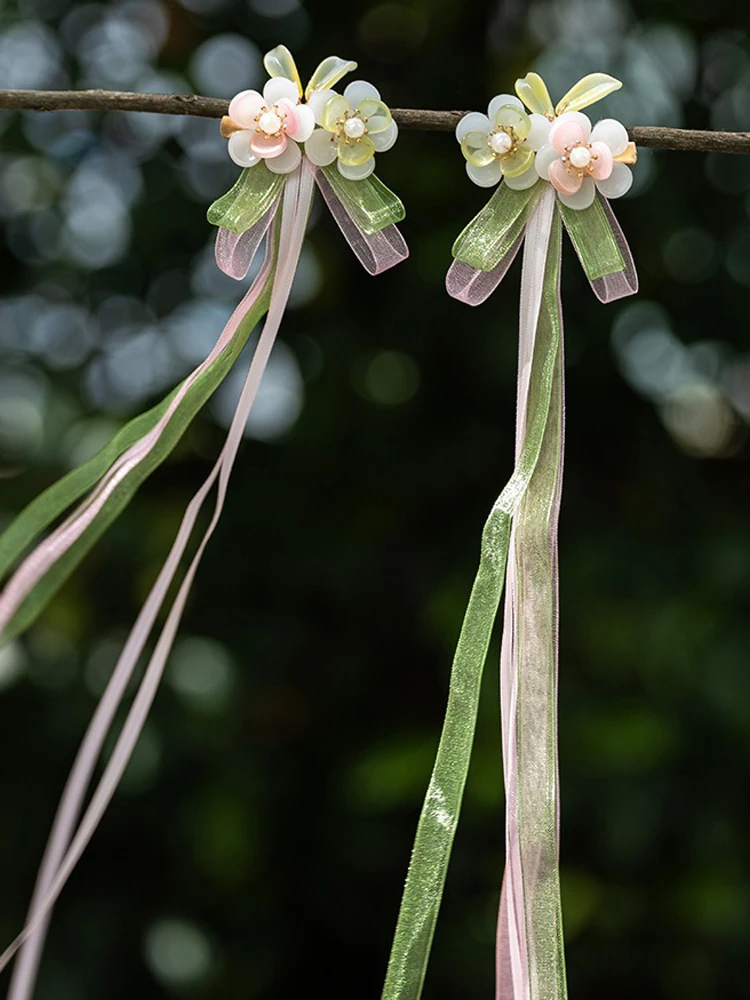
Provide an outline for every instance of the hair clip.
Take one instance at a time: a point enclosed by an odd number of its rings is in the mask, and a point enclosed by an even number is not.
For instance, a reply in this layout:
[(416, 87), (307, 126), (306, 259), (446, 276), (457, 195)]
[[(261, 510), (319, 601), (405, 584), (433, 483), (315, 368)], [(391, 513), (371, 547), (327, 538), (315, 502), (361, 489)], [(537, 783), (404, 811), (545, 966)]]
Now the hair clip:
[(500, 185), (490, 200), (456, 240), (446, 282), (450, 295), (476, 307), (496, 289), (523, 244), (515, 471), (491, 510), (483, 531), (480, 562), (454, 659), (442, 736), (418, 826), (383, 993), (383, 1000), (416, 1000), (420, 996), (470, 760), (484, 664), (506, 579), (501, 675), (503, 754), (506, 797), (506, 867), (501, 890), (497, 940), (497, 998), (503, 1000), (565, 996), (565, 972), (558, 869), (557, 730), (557, 520), (561, 493), (564, 427), (564, 382), (560, 269), (563, 224), (570, 236), (596, 296), (605, 302), (636, 292), (638, 283), (632, 256), (608, 202), (629, 190), (636, 151), (622, 123), (606, 118), (594, 127), (581, 110), (622, 86), (606, 74), (592, 74), (579, 81), (554, 108), (542, 78), (533, 73), (516, 82), (517, 97), (501, 93), (490, 102), (487, 115), (472, 112), (461, 119), (456, 130), (470, 180), (482, 187)]

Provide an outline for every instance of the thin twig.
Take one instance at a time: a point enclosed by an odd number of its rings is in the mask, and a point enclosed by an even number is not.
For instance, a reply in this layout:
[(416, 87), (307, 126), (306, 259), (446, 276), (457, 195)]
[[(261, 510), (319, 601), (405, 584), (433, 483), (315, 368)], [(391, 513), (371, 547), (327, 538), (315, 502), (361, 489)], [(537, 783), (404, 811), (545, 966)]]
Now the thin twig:
[[(146, 112), (220, 119), (228, 111), (228, 100), (191, 95), (144, 94), (98, 90), (76, 91), (42, 91), (0, 90), (0, 108), (37, 111), (76, 110)], [(750, 153), (750, 132), (701, 131), (669, 128), (634, 126), (628, 128), (630, 138), (640, 146), (681, 151), (734, 153)], [(434, 131), (452, 131), (465, 112), (406, 109), (393, 109), (393, 116), (400, 126), (407, 129)]]

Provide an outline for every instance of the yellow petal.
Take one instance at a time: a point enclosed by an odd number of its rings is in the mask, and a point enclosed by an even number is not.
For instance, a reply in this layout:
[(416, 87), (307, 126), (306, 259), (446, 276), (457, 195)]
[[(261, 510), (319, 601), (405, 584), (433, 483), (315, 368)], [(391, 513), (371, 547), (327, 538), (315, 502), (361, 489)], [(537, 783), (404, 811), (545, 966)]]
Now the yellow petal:
[(481, 167), (486, 166), (494, 160), (494, 153), (489, 145), (487, 133), (479, 131), (473, 131), (466, 134), (461, 141), (461, 148), (464, 156), (468, 162), (477, 167)]
[(522, 139), (527, 137), (531, 129), (531, 123), (529, 117), (523, 110), (516, 106), (512, 105), (503, 105), (497, 111), (495, 117), (495, 125), (507, 128), (512, 128), (517, 138)]
[(336, 95), (328, 100), (323, 107), (320, 117), (320, 123), (324, 129), (330, 132), (338, 133), (341, 129), (341, 124), (349, 110), (349, 105), (345, 98), (340, 95)]
[(602, 99), (622, 87), (622, 82), (604, 73), (596, 73), (588, 75), (577, 82), (564, 96), (556, 106), (555, 111), (557, 115), (570, 111), (578, 111)]
[(266, 53), (264, 60), (264, 66), (270, 77), (283, 77), (291, 80), (297, 84), (300, 96), (302, 96), (303, 88), (297, 67), (294, 58), (286, 46), (280, 45)]
[(366, 136), (355, 141), (343, 139), (339, 141), (339, 159), (341, 163), (347, 166), (358, 166), (368, 161), (375, 154), (375, 147), (371, 140)]
[(368, 132), (375, 134), (385, 131), (390, 125), (392, 121), (391, 113), (389, 109), (382, 101), (371, 98), (366, 98), (359, 102), (356, 109), (356, 113), (366, 121)]
[(500, 159), (500, 167), (504, 176), (509, 177), (515, 177), (519, 176), (526, 171), (534, 160), (534, 153), (526, 144), (518, 147), (515, 151), (508, 154)]
[(311, 93), (318, 90), (330, 89), (348, 73), (357, 68), (357, 62), (344, 60), (332, 55), (321, 62), (310, 79), (305, 92), (306, 99), (308, 99)]
[(525, 78), (516, 80), (515, 88), (517, 95), (531, 112), (547, 116), (554, 113), (552, 102), (546, 86), (541, 77), (535, 73), (528, 73)]

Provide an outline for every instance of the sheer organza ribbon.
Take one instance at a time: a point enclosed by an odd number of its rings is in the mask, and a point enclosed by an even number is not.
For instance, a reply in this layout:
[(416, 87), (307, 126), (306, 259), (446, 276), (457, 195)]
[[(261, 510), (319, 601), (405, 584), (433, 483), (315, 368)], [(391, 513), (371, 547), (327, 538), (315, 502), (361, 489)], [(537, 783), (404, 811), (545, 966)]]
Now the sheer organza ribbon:
[(636, 292), (637, 280), (630, 251), (607, 203), (602, 198), (585, 211), (573, 212), (561, 207), (551, 186), (541, 182), (522, 192), (503, 186), (457, 239), (446, 285), (450, 294), (467, 304), (478, 305), (496, 288), (523, 243), (520, 309), (515, 470), (492, 509), (483, 531), (479, 567), (460, 634), (452, 670), (443, 730), (417, 830), (383, 992), (383, 1000), (416, 1000), (421, 994), (471, 755), (483, 669), (503, 589), (507, 579), (501, 659), (501, 714), (506, 806), (506, 867), (502, 885), (497, 938), (497, 1000), (565, 1000), (566, 990), (558, 866), (559, 844), (557, 734), (557, 523), (562, 481), (564, 422), (562, 314), (559, 292), (562, 222), (567, 229), (595, 293), (603, 302)]
[[(225, 444), (213, 470), (187, 508), (177, 537), (127, 640), (79, 750), (55, 817), (24, 929), (0, 957), (0, 971), (20, 948), (8, 1000), (27, 1000), (31, 996), (51, 909), (102, 817), (120, 781), (150, 710), (202, 555), (221, 514), (232, 467), (284, 313), (301, 252), (317, 171), (305, 160), (281, 185), (277, 176), (266, 170), (265, 186), (248, 182), (246, 170), (231, 193), (209, 210), (209, 219), (236, 227), (220, 226), (216, 242), (216, 261), (223, 271), (238, 279), (245, 276), (264, 237), (268, 235), (266, 255), (261, 271), (220, 337), (211, 355), (168, 400), (146, 433), (117, 456), (115, 448), (106, 456), (115, 460), (86, 502), (23, 562), (3, 593), (6, 635), (10, 624), (18, 631), (27, 621), (14, 618), (24, 599), (37, 598), (28, 621), (52, 592), (37, 593), (66, 555), (74, 551), (94, 525), (101, 533), (103, 514), (109, 513), (108, 502), (125, 483), (131, 492), (136, 488), (129, 479), (163, 438), (180, 405), (200, 377), (241, 332), (243, 345), (261, 314), (268, 311)], [(374, 231), (358, 235), (351, 209), (316, 177), (341, 228), (370, 273), (378, 273), (406, 258), (409, 252), (391, 219), (404, 216), (401, 203), (377, 181), (368, 186), (375, 196), (359, 193), (360, 211)], [(218, 488), (214, 515), (181, 582), (111, 756), (80, 822), (79, 818), (97, 760), (182, 560), (204, 501), (216, 483)], [(52, 487), (54, 498), (41, 513), (29, 516), (6, 546), (6, 559), (12, 561), (34, 522), (54, 520), (66, 491)], [(76, 489), (85, 490), (92, 470), (76, 478)]]

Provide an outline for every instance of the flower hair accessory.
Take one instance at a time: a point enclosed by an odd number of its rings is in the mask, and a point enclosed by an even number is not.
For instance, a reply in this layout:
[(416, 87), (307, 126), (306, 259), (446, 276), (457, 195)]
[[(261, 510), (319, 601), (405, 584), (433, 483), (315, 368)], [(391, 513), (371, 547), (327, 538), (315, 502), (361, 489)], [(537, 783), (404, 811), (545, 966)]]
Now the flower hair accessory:
[(566, 1000), (566, 986), (558, 868), (557, 657), (557, 521), (561, 495), (564, 428), (564, 379), (560, 271), (563, 224), (570, 236), (595, 294), (603, 303), (637, 292), (637, 278), (630, 250), (607, 201), (628, 191), (636, 151), (621, 123), (606, 118), (594, 127), (581, 110), (622, 86), (606, 74), (592, 74), (579, 81), (554, 108), (541, 77), (531, 74), (516, 83), (517, 98), (502, 93), (490, 102), (487, 115), (472, 113), (460, 120), (456, 132), (471, 180), (482, 187), (499, 185), (492, 198), (456, 240), (446, 290), (461, 302), (478, 306), (496, 289), (523, 244), (515, 470), (491, 511), (483, 530), (479, 567), (456, 650), (443, 729), (416, 836), (383, 993), (383, 1000), (416, 1000), (420, 997), (470, 761), (483, 669), (504, 586), (505, 601), (500, 673), (506, 814), (506, 864), (500, 897), (497, 939), (497, 1000)]
[[(265, 318), (225, 444), (210, 474), (186, 508), (177, 536), (127, 639), (79, 751), (56, 816), (23, 931), (0, 956), (0, 970), (21, 949), (10, 990), (16, 1000), (30, 999), (50, 911), (92, 836), (120, 782), (153, 702), (204, 550), (218, 522), (238, 449), (285, 311), (300, 256), (316, 182), (345, 237), (368, 272), (375, 275), (407, 258), (409, 250), (395, 224), (405, 216), (402, 202), (373, 175), (374, 153), (392, 147), (398, 133), (389, 111), (371, 84), (353, 83), (339, 96), (331, 88), (357, 65), (333, 56), (320, 63), (304, 93), (293, 57), (283, 45), (266, 54), (264, 63), (270, 77), (262, 92), (247, 90), (233, 98), (221, 127), (232, 158), (243, 170), (234, 188), (209, 208), (208, 220), (218, 227), (216, 257), (219, 267), (237, 280), (245, 277), (262, 242), (266, 252), (259, 272), (207, 357), (158, 405), (127, 423), (101, 452), (60, 480), (26, 508), (0, 537), (0, 577), (9, 575), (0, 597), (0, 638), (8, 640), (27, 628), (150, 474), (166, 459), (192, 420), (236, 362), (256, 325)], [(180, 580), (121, 731), (85, 810), (84, 802), (105, 742), (158, 618), (176, 582)], [(179, 570), (202, 508), (216, 486), (215, 512), (184, 573)], [(37, 538), (60, 519), (41, 542)]]

